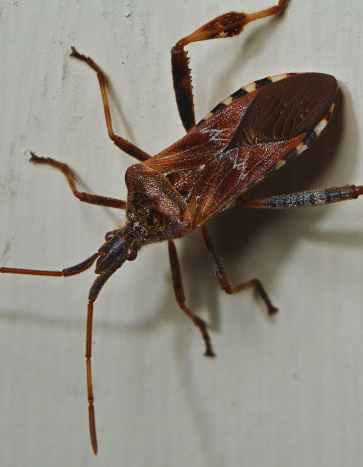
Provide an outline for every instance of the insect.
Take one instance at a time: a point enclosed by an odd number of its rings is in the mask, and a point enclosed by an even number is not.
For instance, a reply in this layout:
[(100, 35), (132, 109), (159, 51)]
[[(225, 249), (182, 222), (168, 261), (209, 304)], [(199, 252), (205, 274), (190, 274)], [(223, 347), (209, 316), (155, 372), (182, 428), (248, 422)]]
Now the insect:
[(205, 346), (205, 356), (213, 357), (214, 353), (206, 322), (192, 312), (186, 305), (179, 262), (174, 240), (200, 228), (207, 251), (221, 288), (230, 294), (254, 287), (266, 305), (269, 315), (277, 312), (261, 282), (256, 278), (232, 288), (220, 257), (209, 234), (206, 223), (218, 212), (234, 204), (255, 208), (281, 208), (322, 205), (343, 200), (355, 199), (363, 193), (363, 186), (350, 185), (276, 196), (264, 199), (251, 199), (244, 195), (246, 191), (302, 152), (315, 141), (325, 127), (332, 114), (337, 87), (335, 77), (319, 73), (296, 73), (264, 78), (239, 89), (219, 104), (197, 125), (195, 121), (191, 76), (185, 46), (194, 42), (238, 35), (248, 23), (282, 12), (288, 0), (279, 0), (277, 5), (253, 14), (231, 12), (217, 17), (181, 40), (172, 49), (172, 74), (178, 110), (187, 134), (167, 149), (152, 157), (123, 138), (114, 134), (108, 101), (106, 76), (93, 60), (72, 48), (72, 57), (84, 62), (96, 72), (101, 90), (108, 134), (118, 148), (140, 161), (127, 169), (125, 178), (128, 194), (126, 201), (77, 191), (71, 170), (67, 165), (47, 157), (39, 157), (32, 153), (30, 161), (40, 164), (48, 164), (63, 172), (75, 196), (82, 202), (119, 209), (126, 210), (126, 225), (106, 234), (105, 242), (97, 252), (81, 263), (58, 271), (24, 269), (1, 267), (1, 273), (64, 277), (75, 275), (87, 270), (96, 262), (95, 272), (97, 276), (89, 292), (88, 304), (86, 348), (86, 361), (90, 435), (93, 451), (98, 453), (91, 368), (92, 327), (94, 303), (107, 280), (127, 261), (135, 260), (140, 249), (147, 244), (167, 241), (175, 296), (178, 305), (200, 330)]

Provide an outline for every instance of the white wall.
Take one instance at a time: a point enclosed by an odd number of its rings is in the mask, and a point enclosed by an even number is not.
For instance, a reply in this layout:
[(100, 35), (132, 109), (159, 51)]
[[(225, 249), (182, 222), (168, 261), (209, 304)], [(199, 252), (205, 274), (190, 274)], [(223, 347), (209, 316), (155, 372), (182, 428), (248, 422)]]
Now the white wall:
[[(135, 263), (126, 264), (107, 284), (96, 302), (93, 370), (100, 452), (95, 459), (89, 446), (84, 359), (86, 302), (88, 290), (95, 276), (91, 272), (69, 279), (11, 276), (0, 276), (0, 449), (2, 466), (96, 465), (105, 466), (259, 466), (360, 465), (363, 452), (363, 199), (330, 207), (284, 212), (259, 212), (237, 209), (219, 215), (210, 226), (233, 283), (259, 276), (281, 313), (270, 321), (260, 300), (251, 292), (229, 297), (220, 291), (197, 233), (178, 242), (188, 306), (209, 321), (217, 359), (203, 359), (203, 347), (199, 334), (178, 308), (173, 297), (165, 243), (146, 248)], [(105, 233), (123, 222), (123, 213), (78, 203), (60, 174), (48, 167), (36, 167), (27, 162), (30, 150), (68, 162), (74, 169), (84, 190), (125, 199), (124, 171), (133, 161), (108, 141), (96, 77), (85, 65), (68, 58), (71, 44), (95, 59), (109, 75), (115, 130), (151, 153), (156, 153), (184, 134), (174, 101), (170, 71), (170, 48), (176, 41), (215, 16), (232, 9), (251, 11), (272, 5), (272, 0), (144, 1), (83, 1), (0, 1), (0, 146), (0, 254), (2, 266), (59, 269), (79, 262), (100, 248)], [(362, 123), (363, 105), (362, 55), (363, 46), (362, 9), (360, 0), (292, 0), (284, 16), (251, 26), (241, 38), (189, 46), (198, 119), (237, 88), (258, 78), (290, 71), (320, 71), (334, 74), (342, 85), (334, 119), (314, 147), (253, 192), (257, 196), (352, 183), (363, 183)]]

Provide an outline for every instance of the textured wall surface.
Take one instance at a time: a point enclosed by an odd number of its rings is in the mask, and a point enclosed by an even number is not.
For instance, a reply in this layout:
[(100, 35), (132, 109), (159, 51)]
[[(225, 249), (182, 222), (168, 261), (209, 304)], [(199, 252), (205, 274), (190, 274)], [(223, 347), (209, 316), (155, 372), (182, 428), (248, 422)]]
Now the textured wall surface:
[[(222, 213), (211, 222), (211, 232), (234, 284), (259, 276), (281, 313), (268, 320), (262, 302), (250, 291), (231, 297), (219, 291), (198, 232), (177, 242), (188, 305), (209, 322), (217, 359), (205, 360), (200, 335), (175, 304), (165, 244), (147, 247), (134, 263), (127, 264), (106, 284), (95, 306), (93, 368), (100, 455), (95, 459), (89, 446), (84, 355), (87, 292), (94, 278), (92, 271), (70, 279), (12, 276), (0, 276), (0, 449), (2, 466), (191, 466), (196, 467), (360, 465), (363, 453), (363, 199), (322, 208), (270, 212), (236, 209)], [(73, 1), (18, 0), (0, 2), (0, 262), (2, 266), (60, 269), (85, 259), (99, 248), (106, 232), (123, 223), (123, 212), (81, 204), (73, 196), (62, 175), (49, 167), (35, 167), (28, 162), (29, 150), (65, 161), (73, 167), (82, 191), (125, 198), (124, 171), (133, 161), (108, 141), (97, 80), (85, 65), (69, 58), (70, 45), (93, 58), (108, 73), (115, 131), (154, 155), (184, 134), (174, 100), (170, 70), (170, 46), (216, 15), (234, 9), (248, 12), (272, 5), (274, 0), (112, 1)], [(321, 71), (335, 75), (341, 85), (335, 115), (318, 142), (301, 157), (254, 189), (255, 197), (351, 183), (363, 183), (363, 83), (362, 76), (363, 22), (361, 1), (291, 0), (285, 15), (250, 26), (240, 38), (189, 45), (197, 118), (203, 117), (216, 104), (243, 85), (265, 76), (294, 71)]]

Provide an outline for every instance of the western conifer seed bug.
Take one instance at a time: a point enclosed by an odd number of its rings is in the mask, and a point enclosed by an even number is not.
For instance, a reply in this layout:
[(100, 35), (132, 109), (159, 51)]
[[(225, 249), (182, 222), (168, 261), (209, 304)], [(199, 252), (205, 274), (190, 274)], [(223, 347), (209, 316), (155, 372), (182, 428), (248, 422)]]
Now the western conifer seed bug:
[(316, 206), (357, 198), (363, 193), (363, 186), (350, 185), (276, 196), (263, 199), (251, 199), (244, 195), (246, 191), (302, 152), (317, 139), (331, 117), (338, 84), (333, 76), (320, 73), (288, 73), (261, 79), (239, 89), (213, 108), (197, 125), (195, 121), (191, 76), (185, 47), (190, 43), (239, 35), (248, 23), (281, 13), (289, 0), (279, 0), (277, 5), (252, 14), (232, 12), (221, 15), (180, 40), (172, 49), (172, 74), (177, 105), (181, 119), (187, 134), (177, 142), (153, 157), (121, 137), (114, 134), (108, 101), (106, 76), (95, 62), (72, 47), (71, 57), (86, 63), (97, 75), (101, 91), (108, 134), (116, 146), (139, 161), (127, 169), (125, 178), (128, 194), (126, 201), (77, 191), (70, 166), (47, 157), (39, 157), (32, 152), (31, 161), (38, 164), (48, 164), (63, 172), (74, 195), (81, 201), (91, 204), (126, 210), (126, 225), (106, 234), (105, 242), (97, 252), (79, 264), (57, 271), (0, 267), (0, 273), (65, 277), (78, 274), (90, 268), (96, 262), (95, 272), (97, 276), (89, 292), (86, 339), (86, 362), (90, 433), (93, 450), (97, 455), (97, 443), (91, 370), (92, 326), (94, 304), (102, 288), (111, 275), (127, 261), (135, 260), (140, 249), (147, 244), (167, 241), (175, 296), (178, 305), (193, 322), (202, 335), (206, 356), (213, 357), (214, 353), (206, 322), (196, 315), (186, 306), (180, 268), (174, 241), (199, 227), (219, 284), (226, 293), (231, 294), (253, 287), (257, 291), (270, 314), (277, 312), (259, 279), (254, 279), (234, 287), (230, 283), (217, 250), (209, 234), (206, 223), (221, 210), (236, 204), (248, 207), (269, 209)]

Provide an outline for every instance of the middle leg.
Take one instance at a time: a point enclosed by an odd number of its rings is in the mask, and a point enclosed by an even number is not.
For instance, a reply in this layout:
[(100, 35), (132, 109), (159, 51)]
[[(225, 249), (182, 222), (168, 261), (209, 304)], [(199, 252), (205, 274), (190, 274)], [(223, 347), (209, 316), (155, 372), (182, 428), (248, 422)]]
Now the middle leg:
[(186, 307), (185, 302), (185, 298), (181, 274), (179, 262), (176, 249), (175, 244), (172, 240), (168, 240), (168, 247), (171, 271), (174, 290), (176, 300), (179, 306), (194, 323), (199, 329), (202, 335), (203, 339), (205, 343), (206, 350), (204, 355), (210, 357), (214, 357), (215, 355), (212, 346), (210, 337), (207, 329), (207, 325), (205, 321), (193, 313), (190, 309)]
[(201, 227), (202, 236), (211, 262), (215, 272), (218, 281), (222, 289), (229, 294), (233, 294), (251, 287), (254, 287), (257, 292), (265, 303), (269, 315), (275, 314), (278, 310), (272, 303), (263, 286), (259, 279), (255, 278), (247, 282), (234, 287), (232, 287), (225, 270), (219, 254), (212, 240), (205, 223)]

